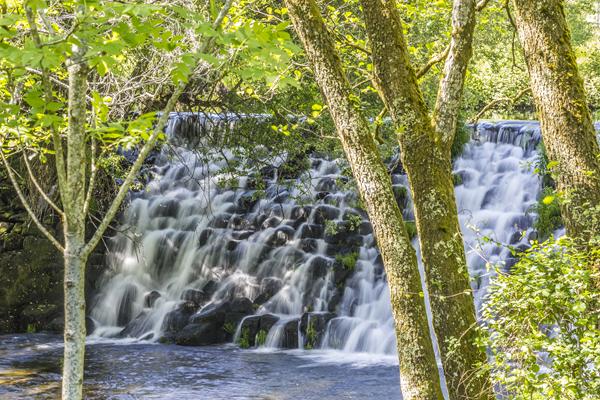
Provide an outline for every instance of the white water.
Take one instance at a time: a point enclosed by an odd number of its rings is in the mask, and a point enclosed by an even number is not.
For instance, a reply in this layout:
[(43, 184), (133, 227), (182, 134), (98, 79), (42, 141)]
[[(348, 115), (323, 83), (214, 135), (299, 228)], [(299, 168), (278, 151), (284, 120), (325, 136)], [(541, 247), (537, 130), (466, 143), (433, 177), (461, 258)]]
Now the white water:
[[(218, 172), (226, 165), (224, 161), (205, 162), (206, 154), (199, 157), (189, 150), (178, 149), (176, 158), (165, 152), (146, 191), (134, 200), (123, 217), (122, 232), (113, 239), (108, 260), (110, 268), (91, 315), (98, 326), (94, 336), (115, 336), (127, 325), (128, 336), (157, 341), (164, 333), (165, 316), (183, 303), (182, 297), (187, 289), (203, 289), (208, 298), (200, 300), (198, 314), (206, 304), (223, 302), (235, 297), (246, 297), (254, 301), (270, 287), (276, 293), (256, 310), (257, 314), (277, 314), (281, 319), (270, 328), (263, 348), (279, 347), (282, 343), (286, 322), (298, 320), (305, 311), (317, 312), (336, 311), (336, 317), (329, 322), (323, 336), (321, 348), (386, 356), (394, 355), (396, 347), (388, 290), (378, 252), (363, 213), (355, 209), (356, 195), (340, 186), (340, 168), (336, 161), (312, 158), (312, 168), (299, 179), (311, 184), (288, 187), (278, 184), (276, 176), (270, 177), (265, 199), (250, 201), (254, 191), (251, 178), (241, 179), (236, 190), (224, 189), (218, 184), (229, 177)], [(463, 184), (455, 188), (477, 307), (481, 303), (490, 275), (490, 265), (510, 261), (509, 251), (492, 243), (480, 243), (479, 236), (489, 236), (501, 243), (517, 246), (527, 244), (534, 216), (527, 213), (540, 191), (539, 178), (532, 173), (540, 131), (535, 123), (505, 122), (499, 125), (481, 124), (476, 139), (466, 145), (464, 153), (455, 163), (455, 171), (463, 177)], [(357, 214), (363, 221), (359, 234), (353, 233), (341, 239), (340, 244), (323, 233), (323, 216), (340, 224), (346, 213)], [(338, 253), (345, 252), (353, 241), (358, 252), (357, 264), (345, 280), (336, 282), (334, 263)], [(144, 299), (152, 290), (161, 294), (151, 306)], [(406, 177), (394, 174), (393, 181), (396, 186), (406, 186)], [(409, 198), (406, 203), (405, 218), (413, 219)], [(177, 119), (172, 119), (170, 135), (177, 136)], [(299, 346), (306, 340), (299, 332)], [(240, 337), (239, 326), (235, 336)]]

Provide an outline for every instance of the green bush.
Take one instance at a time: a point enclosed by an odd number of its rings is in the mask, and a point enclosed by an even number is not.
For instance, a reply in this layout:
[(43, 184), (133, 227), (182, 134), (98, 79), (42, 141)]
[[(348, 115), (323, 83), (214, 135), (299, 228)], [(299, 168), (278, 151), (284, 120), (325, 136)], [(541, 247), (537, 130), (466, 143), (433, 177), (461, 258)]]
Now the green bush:
[(260, 329), (256, 335), (255, 340), (257, 346), (261, 346), (265, 344), (266, 343), (267, 335), (267, 331)]
[(554, 191), (550, 186), (543, 189), (543, 190), (538, 203), (533, 207), (538, 216), (534, 224), (534, 227), (537, 231), (541, 240), (545, 240), (549, 238), (555, 230), (563, 226), (563, 222), (557, 197)]
[(581, 250), (567, 237), (534, 245), (513, 268), (510, 275), (500, 274), (492, 282), (488, 299), (481, 313), (487, 324), (485, 328), (486, 344), (492, 352), (491, 373), (494, 381), (507, 398), (520, 400), (557, 399), (565, 400), (576, 399), (586, 400), (597, 399), (600, 392), (600, 317), (598, 284), (600, 277), (598, 270), (600, 259), (600, 237), (596, 237), (588, 250)]
[(354, 270), (355, 267), (358, 259), (359, 254), (355, 251), (344, 255), (340, 254), (336, 255), (336, 261), (340, 262), (347, 270)]
[(406, 229), (407, 233), (411, 241), (412, 240), (417, 236), (417, 230), (416, 223), (413, 221), (406, 221), (404, 222)]

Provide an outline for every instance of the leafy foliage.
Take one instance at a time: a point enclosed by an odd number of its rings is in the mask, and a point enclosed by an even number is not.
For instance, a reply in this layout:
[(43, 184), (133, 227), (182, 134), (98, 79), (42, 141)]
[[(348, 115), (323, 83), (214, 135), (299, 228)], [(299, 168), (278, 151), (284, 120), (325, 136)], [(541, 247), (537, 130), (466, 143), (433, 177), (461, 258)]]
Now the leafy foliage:
[(487, 344), (492, 352), (492, 376), (505, 394), (514, 399), (594, 399), (600, 391), (600, 295), (597, 287), (600, 277), (598, 267), (600, 259), (600, 237), (597, 236), (589, 246), (582, 248), (566, 237), (533, 246), (512, 269), (510, 275), (500, 273), (492, 283), (488, 300), (483, 309), (483, 316), (486, 321)]

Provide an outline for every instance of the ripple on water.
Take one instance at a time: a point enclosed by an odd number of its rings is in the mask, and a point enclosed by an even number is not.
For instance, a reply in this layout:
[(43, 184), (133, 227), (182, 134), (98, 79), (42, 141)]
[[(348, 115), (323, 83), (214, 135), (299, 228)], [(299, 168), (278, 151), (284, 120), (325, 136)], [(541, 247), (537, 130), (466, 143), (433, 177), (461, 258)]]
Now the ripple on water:
[[(87, 347), (86, 358), (85, 399), (169, 399), (288, 400), (301, 398), (308, 400), (362, 399), (381, 399), (400, 398), (398, 367), (394, 357), (342, 353), (338, 351), (243, 351), (233, 346), (191, 347), (99, 340), (92, 340)], [(55, 399), (60, 391), (60, 365), (62, 354), (61, 336), (37, 334), (0, 336), (0, 399)]]

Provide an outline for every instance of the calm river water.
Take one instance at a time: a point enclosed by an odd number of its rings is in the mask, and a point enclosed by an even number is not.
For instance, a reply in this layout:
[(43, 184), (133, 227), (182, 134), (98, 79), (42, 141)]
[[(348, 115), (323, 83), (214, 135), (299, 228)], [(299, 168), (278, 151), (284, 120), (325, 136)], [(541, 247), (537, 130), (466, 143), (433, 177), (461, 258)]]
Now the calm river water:
[[(86, 358), (85, 399), (226, 399), (231, 400), (262, 399), (267, 400), (400, 399), (398, 368), (393, 357), (375, 358), (371, 355), (349, 354), (338, 352), (262, 351), (242, 350), (232, 346), (188, 347), (145, 343), (96, 341), (88, 344)], [(55, 399), (60, 394), (60, 368), (62, 356), (62, 337), (54, 335), (33, 334), (29, 335), (0, 335), (0, 399)]]

